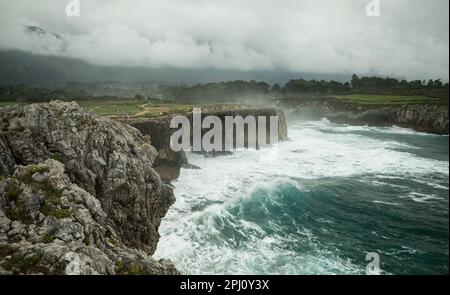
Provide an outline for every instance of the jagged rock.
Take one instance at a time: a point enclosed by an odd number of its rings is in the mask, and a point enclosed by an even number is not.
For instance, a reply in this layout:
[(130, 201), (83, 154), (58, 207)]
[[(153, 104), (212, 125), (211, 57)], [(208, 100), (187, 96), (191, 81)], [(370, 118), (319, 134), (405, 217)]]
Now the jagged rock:
[(448, 106), (442, 105), (408, 105), (397, 109), (393, 114), (393, 119), (398, 125), (407, 127), (414, 126), (415, 130), (426, 132), (430, 132), (440, 134), (449, 134), (449, 125)]
[(11, 273), (121, 274), (178, 274), (172, 263), (165, 260), (155, 261), (150, 255), (154, 253), (159, 238), (158, 229), (161, 220), (174, 200), (172, 189), (162, 183), (152, 165), (158, 153), (135, 128), (107, 119), (103, 119), (84, 111), (75, 103), (52, 102), (48, 104), (37, 104), (4, 108), (0, 109), (0, 170), (0, 273)]
[[(189, 164), (186, 155), (184, 151), (174, 152), (170, 146), (170, 138), (176, 130), (170, 128), (170, 122), (173, 116), (164, 116), (162, 117), (143, 119), (137, 119), (127, 122), (132, 126), (136, 128), (143, 134), (149, 136), (151, 142), (158, 152), (158, 156), (155, 161), (155, 168), (163, 180), (170, 181), (179, 177), (181, 168), (194, 169), (199, 168)], [(238, 109), (232, 109), (217, 111), (202, 111), (202, 118), (213, 115), (221, 118), (223, 125), (226, 116), (240, 116), (244, 117), (251, 116), (265, 116), (268, 123), (270, 116), (278, 116), (278, 128), (279, 140), (286, 140), (288, 137), (287, 122), (283, 111), (271, 108), (240, 108)], [(214, 157), (230, 155), (233, 153), (229, 151), (219, 151), (207, 152), (203, 151), (199, 152), (206, 157)], [(192, 127), (192, 113), (185, 114), (189, 118)], [(208, 132), (203, 128), (202, 133)], [(245, 142), (247, 145), (247, 137), (245, 137)]]
[(395, 105), (387, 106), (362, 105), (337, 101), (335, 98), (328, 98), (327, 97), (310, 99), (306, 98), (293, 98), (285, 100), (279, 102), (279, 106), (287, 111), (293, 118), (308, 119), (317, 119), (326, 118), (335, 123), (341, 123), (359, 125), (388, 126), (395, 125), (402, 127), (411, 128), (418, 131), (439, 134), (449, 134), (449, 126), (448, 105), (420, 104), (411, 104), (400, 106)]
[(179, 177), (180, 173), (180, 168), (185, 165), (188, 165), (188, 161), (184, 151), (180, 151), (176, 152), (171, 149), (170, 144), (170, 138), (174, 131), (174, 130), (170, 128), (170, 124), (171, 116), (164, 116), (156, 118), (139, 120), (130, 123), (133, 127), (137, 128), (141, 133), (148, 136), (151, 143), (158, 151), (158, 156), (154, 162), (155, 169), (163, 180), (170, 181)]

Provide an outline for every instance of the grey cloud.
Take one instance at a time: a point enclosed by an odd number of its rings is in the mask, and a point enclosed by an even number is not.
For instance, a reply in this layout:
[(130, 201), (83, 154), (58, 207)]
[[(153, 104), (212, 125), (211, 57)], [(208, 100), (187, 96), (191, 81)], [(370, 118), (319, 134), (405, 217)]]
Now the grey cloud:
[[(107, 65), (190, 68), (209, 68), (243, 70), (282, 70), (321, 73), (362, 73), (375, 72), (381, 74), (404, 76), (410, 79), (421, 78), (449, 78), (449, 17), (447, 0), (381, 0), (381, 17), (367, 17), (364, 8), (370, 0), (267, 0), (263, 1), (249, 0), (208, 1), (204, 0), (169, 1), (161, 0), (110, 0), (81, 0), (81, 17), (69, 17), (65, 16), (65, 5), (71, 1), (51, 0), (30, 1), (24, 0), (9, 1), (0, 0), (0, 48), (25, 50), (35, 53), (79, 58), (94, 64)], [(24, 32), (23, 25), (36, 25), (61, 35), (63, 39), (59, 39), (50, 34), (45, 36), (34, 36)]]

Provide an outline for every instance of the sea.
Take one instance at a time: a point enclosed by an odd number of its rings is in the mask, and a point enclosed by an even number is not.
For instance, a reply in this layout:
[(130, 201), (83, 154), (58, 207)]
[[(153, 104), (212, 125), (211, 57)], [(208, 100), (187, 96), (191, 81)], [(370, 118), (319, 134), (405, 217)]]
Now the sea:
[(418, 132), (400, 127), (376, 127), (335, 124), (324, 119), (317, 121), (288, 121), (289, 140), (261, 150), (239, 150), (228, 156), (209, 158), (188, 152), (188, 161), (202, 169), (182, 169), (180, 177), (172, 183), (177, 200), (163, 220), (159, 231), (161, 236), (155, 256), (170, 259), (183, 274), (305, 274), (309, 275), (346, 274), (365, 274), (369, 263), (368, 254), (373, 252), (379, 259), (379, 273), (386, 275), (421, 274), (449, 274), (449, 137)]

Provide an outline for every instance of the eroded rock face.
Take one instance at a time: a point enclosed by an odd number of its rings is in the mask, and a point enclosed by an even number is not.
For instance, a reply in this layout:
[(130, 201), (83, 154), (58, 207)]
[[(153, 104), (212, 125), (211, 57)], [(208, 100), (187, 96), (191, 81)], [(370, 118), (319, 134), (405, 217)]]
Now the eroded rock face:
[(180, 174), (180, 168), (184, 166), (188, 166), (188, 161), (184, 151), (180, 151), (176, 152), (171, 149), (170, 144), (170, 139), (174, 131), (170, 126), (171, 116), (164, 116), (155, 118), (138, 120), (129, 124), (138, 129), (141, 133), (150, 137), (151, 143), (158, 151), (158, 156), (155, 160), (154, 167), (162, 179), (166, 181), (170, 181), (178, 178)]
[(431, 105), (426, 106), (414, 105), (408, 105), (397, 109), (393, 114), (393, 120), (398, 124), (404, 126), (414, 126), (415, 129), (419, 131), (436, 133), (439, 134), (449, 134), (449, 123), (448, 106), (440, 105), (441, 106)]
[[(129, 124), (138, 129), (141, 133), (150, 137), (151, 143), (158, 151), (158, 156), (155, 161), (155, 168), (163, 180), (167, 181), (171, 181), (179, 177), (181, 168), (197, 169), (198, 167), (189, 164), (185, 152), (183, 151), (174, 152), (170, 146), (170, 139), (172, 135), (177, 129), (170, 129), (170, 122), (173, 116), (164, 116), (155, 118), (132, 120)], [(286, 119), (283, 111), (271, 108), (261, 109), (263, 108), (243, 108), (241, 109), (233, 109), (218, 111), (202, 111), (202, 119), (208, 116), (218, 116), (221, 120), (224, 127), (225, 125), (225, 116), (241, 116), (244, 118), (248, 116), (254, 116), (256, 119), (259, 115), (266, 117), (267, 122), (270, 122), (270, 116), (278, 116), (278, 133), (280, 141), (288, 139), (288, 133)], [(206, 157), (212, 157), (232, 154), (231, 152), (225, 151), (219, 151), (217, 152), (200, 152)], [(187, 115), (193, 127), (192, 113), (188, 113)], [(202, 136), (209, 130), (203, 128)], [(247, 144), (247, 136), (245, 136), (245, 144)], [(191, 144), (192, 142), (192, 127), (191, 129)], [(269, 138), (269, 133), (266, 137)]]
[(174, 200), (172, 189), (162, 183), (152, 166), (158, 153), (135, 128), (110, 120), (103, 119), (81, 110), (76, 103), (52, 102), (48, 104), (38, 104), (0, 109), (0, 172), (2, 176), (0, 183), (0, 272), (27, 273), (81, 273), (92, 274), (139, 273), (160, 274), (178, 273), (168, 261), (155, 261), (149, 255), (154, 253), (159, 238), (158, 229), (161, 220)]
[[(278, 139), (281, 141), (288, 139), (288, 132), (286, 119), (283, 111), (273, 108), (243, 108), (241, 109), (233, 109), (218, 111), (206, 112), (202, 112), (202, 119), (208, 116), (217, 116), (221, 121), (223, 126), (225, 126), (225, 117), (234, 117), (239, 116), (245, 118), (249, 116), (255, 118), (256, 125), (258, 130), (258, 117), (266, 117), (266, 126), (263, 126), (267, 132), (267, 138), (269, 138), (270, 130), (269, 125), (270, 117), (278, 117)], [(202, 134), (206, 133), (209, 129), (203, 129)], [(247, 136), (245, 136), (244, 142), (247, 143)], [(190, 117), (191, 125), (192, 123), (192, 114)]]
[(325, 98), (323, 99), (316, 99), (290, 100), (281, 102), (280, 107), (284, 108), (293, 119), (317, 119), (326, 118), (333, 122), (339, 123), (359, 125), (388, 126), (397, 125), (401, 127), (411, 128), (417, 131), (439, 134), (449, 134), (449, 126), (448, 105), (418, 104), (416, 105), (412, 104), (401, 106), (383, 106), (379, 107), (372, 105), (360, 105), (340, 102), (333, 99)]

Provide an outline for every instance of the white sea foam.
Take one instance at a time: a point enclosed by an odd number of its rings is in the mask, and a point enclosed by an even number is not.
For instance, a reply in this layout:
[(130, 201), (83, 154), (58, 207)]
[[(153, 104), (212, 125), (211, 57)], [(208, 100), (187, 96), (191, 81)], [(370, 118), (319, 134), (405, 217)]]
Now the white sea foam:
[(425, 194), (414, 192), (412, 192), (405, 196), (401, 196), (400, 198), (405, 198), (410, 199), (416, 202), (422, 203), (426, 203), (428, 201), (443, 200), (443, 199), (433, 194)]
[(386, 205), (399, 206), (399, 204), (395, 202), (389, 202), (376, 200), (374, 201), (373, 202), (373, 203), (382, 204)]
[[(274, 150), (252, 151), (239, 151), (227, 157), (207, 158), (197, 154), (188, 154), (189, 161), (202, 169), (196, 170), (182, 169), (179, 179), (173, 183), (177, 200), (162, 223), (160, 230), (161, 238), (155, 255), (159, 257), (170, 258), (182, 272), (197, 274), (249, 274), (260, 273), (264, 274), (283, 273), (287, 274), (312, 273), (360, 273), (362, 268), (319, 245), (316, 237), (305, 229), (300, 230), (297, 236), (267, 235), (257, 223), (238, 219), (229, 212), (229, 208), (239, 208), (239, 204), (256, 190), (264, 188), (269, 190), (280, 182), (289, 182), (302, 190), (299, 179), (311, 180), (338, 177), (364, 177), (371, 174), (378, 180), (387, 179), (414, 179), (420, 181), (425, 175), (436, 174), (448, 176), (449, 162), (420, 157), (404, 150), (416, 148), (395, 140), (384, 141), (351, 131), (365, 131), (390, 134), (419, 134), (414, 131), (397, 127), (385, 128), (337, 125), (323, 120), (316, 122), (294, 123), (289, 130), (289, 141), (281, 142)], [(246, 236), (246, 245), (236, 246), (237, 240), (223, 240), (223, 231), (228, 229), (228, 225), (239, 235)], [(317, 250), (313, 253), (298, 253), (279, 246), (296, 243), (304, 243)], [(425, 202), (439, 199), (433, 195), (421, 195), (413, 192), (403, 196), (417, 202)], [(391, 200), (375, 200), (374, 203), (394, 206), (398, 206), (398, 196), (393, 196)], [(399, 146), (406, 149), (398, 150)]]

